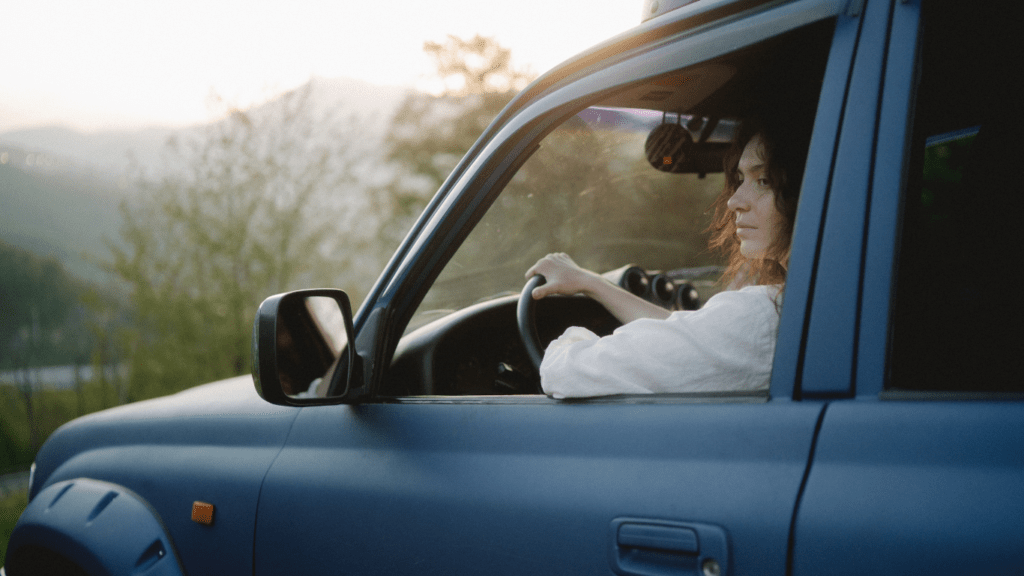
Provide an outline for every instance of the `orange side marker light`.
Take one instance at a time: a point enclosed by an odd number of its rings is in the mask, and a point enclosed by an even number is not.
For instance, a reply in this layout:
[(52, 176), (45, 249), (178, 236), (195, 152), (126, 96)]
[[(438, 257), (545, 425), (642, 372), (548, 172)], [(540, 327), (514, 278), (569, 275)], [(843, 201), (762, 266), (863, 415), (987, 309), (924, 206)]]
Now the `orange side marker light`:
[(198, 501), (194, 501), (192, 509), (192, 514), (191, 519), (196, 522), (205, 525), (212, 525), (214, 514), (214, 505), (209, 503)]

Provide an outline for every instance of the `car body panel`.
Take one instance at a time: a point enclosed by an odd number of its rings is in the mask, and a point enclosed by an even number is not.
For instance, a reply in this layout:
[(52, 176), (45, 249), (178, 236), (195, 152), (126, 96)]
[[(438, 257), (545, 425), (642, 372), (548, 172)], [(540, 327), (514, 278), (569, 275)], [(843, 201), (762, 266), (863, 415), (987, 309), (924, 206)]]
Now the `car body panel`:
[(929, 401), (862, 401), (834, 402), (828, 406), (815, 452), (814, 462), (797, 516), (793, 574), (859, 574), (882, 573), (911, 574), (1018, 573), (1024, 561), (1024, 493), (1021, 489), (1023, 478), (1024, 402)]
[[(57, 430), (39, 452), (33, 497), (53, 484), (82, 478), (102, 480), (133, 492), (141, 502), (153, 509), (174, 541), (186, 574), (232, 574), (252, 572), (252, 535), (262, 478), (281, 449), (299, 409), (270, 405), (257, 396), (250, 376), (246, 376), (194, 388), (171, 396), (127, 405), (77, 419)], [(196, 500), (215, 504), (215, 521), (210, 527), (191, 520), (192, 505)]]
[(910, 154), (908, 143), (910, 137), (919, 39), (920, 4), (917, 0), (895, 3), (893, 10), (889, 48), (885, 68), (884, 95), (881, 99), (867, 229), (858, 332), (855, 391), (858, 396), (877, 398), (884, 388), (888, 363), (888, 342), (896, 261), (895, 247), (899, 246), (902, 192), (908, 182), (905, 170)]
[(818, 265), (823, 216), (828, 205), (828, 194), (837, 142), (842, 124), (849, 80), (862, 19), (841, 14), (837, 19), (836, 27), (817, 111), (801, 192), (801, 198), (795, 221), (783, 312), (780, 318), (779, 332), (773, 364), (772, 381), (773, 393), (778, 397), (798, 397), (801, 392), (799, 386), (807, 328), (806, 318), (811, 308), (815, 277)]
[(872, 162), (876, 132), (878, 97), (880, 93), (891, 4), (873, 1), (865, 7), (843, 118), (843, 123), (836, 152), (827, 205), (819, 245), (817, 272), (814, 279), (813, 300), (823, 302), (823, 306), (813, 306), (808, 320), (804, 363), (800, 389), (803, 396), (848, 396), (852, 390), (855, 338), (858, 313), (867, 199), (869, 195)]
[(268, 474), (262, 493), (256, 536), (256, 574), (345, 572), (363, 574), (541, 573), (574, 574), (607, 573), (613, 545), (608, 530), (619, 517), (715, 525), (726, 530), (734, 573), (783, 573), (792, 511), (802, 479), (821, 406), (814, 403), (766, 402), (764, 397), (713, 403), (701, 398), (652, 399), (566, 404), (539, 397), (424, 399), (406, 402), (303, 409), (284, 450)]
[[(856, 187), (866, 192), (867, 219), (858, 225), (863, 236), (860, 270), (847, 275), (846, 282), (859, 279), (859, 294), (848, 302), (846, 317), (855, 320), (843, 329), (853, 337), (808, 347), (808, 357), (821, 348), (816, 373), (823, 376), (838, 369), (851, 374), (849, 385), (833, 384), (815, 391), (822, 396), (839, 394), (848, 398), (827, 404), (806, 486), (796, 515), (792, 574), (844, 574), (887, 573), (908, 574), (1017, 573), (1024, 562), (1024, 493), (1020, 488), (1024, 483), (1024, 405), (1019, 394), (909, 391), (899, 389), (909, 383), (889, 381), (889, 347), (904, 190), (907, 186), (914, 98), (920, 74), (921, 1), (911, 0), (892, 3), (886, 58), (873, 66), (884, 74), (881, 87), (864, 89), (860, 97), (879, 109), (876, 123), (864, 118), (866, 134), (858, 140), (875, 144), (870, 154), (871, 180)], [(837, 365), (836, 350), (850, 351), (852, 356)], [(986, 366), (976, 366), (979, 380), (984, 378)], [(837, 212), (836, 220), (849, 216), (849, 210)], [(849, 234), (850, 244), (857, 247), (856, 234)], [(834, 285), (828, 293), (830, 298), (840, 288)], [(856, 251), (845, 258), (856, 263)], [(854, 164), (844, 181), (853, 176)]]

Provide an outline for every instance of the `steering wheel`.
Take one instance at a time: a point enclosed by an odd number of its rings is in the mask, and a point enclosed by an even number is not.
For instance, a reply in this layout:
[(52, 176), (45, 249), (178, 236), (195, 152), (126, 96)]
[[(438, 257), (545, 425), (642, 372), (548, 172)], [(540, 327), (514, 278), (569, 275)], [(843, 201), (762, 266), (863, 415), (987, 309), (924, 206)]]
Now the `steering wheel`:
[(545, 278), (541, 275), (536, 275), (528, 280), (520, 295), (517, 307), (517, 323), (521, 339), (534, 368), (535, 372), (539, 374), (539, 370), (543, 354), (536, 326), (535, 308), (536, 302), (532, 295), (533, 289), (545, 283)]

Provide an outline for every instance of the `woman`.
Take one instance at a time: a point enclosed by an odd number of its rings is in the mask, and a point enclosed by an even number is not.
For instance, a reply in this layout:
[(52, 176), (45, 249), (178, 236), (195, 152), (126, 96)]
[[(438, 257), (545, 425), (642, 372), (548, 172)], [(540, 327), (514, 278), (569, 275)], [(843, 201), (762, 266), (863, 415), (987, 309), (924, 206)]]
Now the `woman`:
[(544, 392), (556, 398), (583, 397), (618, 394), (740, 390), (755, 391), (768, 389), (789, 251), (803, 161), (784, 152), (806, 150), (796, 138), (779, 138), (786, 130), (772, 130), (759, 123), (746, 122), (725, 162), (726, 188), (713, 205), (715, 211), (710, 246), (726, 253), (729, 262), (723, 280), (731, 289), (713, 296), (700, 310), (671, 312), (625, 291), (599, 275), (577, 266), (567, 254), (550, 254), (532, 266), (525, 276), (544, 275), (547, 282), (533, 291), (534, 299), (553, 294), (584, 294), (602, 304), (625, 325), (603, 339), (583, 328), (573, 326), (548, 346), (540, 370)]

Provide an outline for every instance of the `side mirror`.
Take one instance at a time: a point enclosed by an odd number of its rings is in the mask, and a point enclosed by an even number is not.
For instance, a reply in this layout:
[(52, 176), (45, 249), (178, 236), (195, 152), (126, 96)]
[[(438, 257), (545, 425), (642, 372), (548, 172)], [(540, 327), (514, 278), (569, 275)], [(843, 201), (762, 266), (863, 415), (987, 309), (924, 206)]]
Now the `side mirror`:
[(256, 316), (253, 332), (253, 376), (257, 392), (268, 402), (284, 405), (304, 405), (338, 403), (345, 399), (355, 363), (354, 334), (351, 307), (347, 296), (343, 291), (334, 289), (307, 289), (271, 296), (261, 304)]

